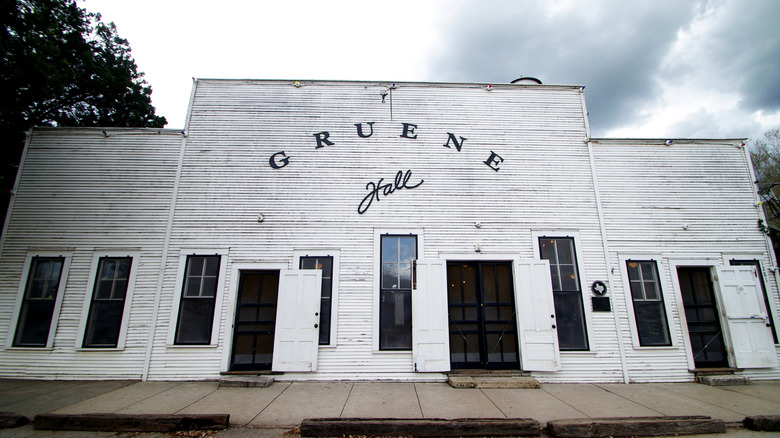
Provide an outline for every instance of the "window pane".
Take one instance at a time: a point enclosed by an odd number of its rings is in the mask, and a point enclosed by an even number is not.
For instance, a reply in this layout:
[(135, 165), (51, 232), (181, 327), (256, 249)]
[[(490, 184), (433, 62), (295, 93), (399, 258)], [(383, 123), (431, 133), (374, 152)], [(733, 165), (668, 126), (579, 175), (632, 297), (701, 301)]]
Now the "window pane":
[(112, 281), (115, 275), (116, 267), (116, 261), (110, 260), (102, 260), (101, 262), (99, 278), (103, 280), (107, 279)]
[(322, 257), (317, 260), (317, 261), (319, 265), (318, 269), (321, 269), (323, 272), (323, 276), (328, 277), (330, 277), (332, 272), (332, 258), (330, 257)]
[(262, 285), (261, 293), (260, 302), (264, 304), (273, 304), (277, 303), (279, 282), (279, 275), (273, 275), (265, 274), (262, 278), (261, 287)]
[(185, 296), (190, 297), (196, 297), (200, 296), (201, 286), (201, 277), (187, 277), (186, 281), (185, 290)]
[(386, 291), (382, 293), (380, 308), (380, 349), (411, 349), (411, 293), (407, 291)]
[(415, 252), (415, 237), (399, 237), (400, 257), (400, 262), (405, 263), (409, 262), (416, 257)]
[(321, 300), (320, 315), (319, 340), (319, 345), (326, 345), (330, 344), (330, 330), (331, 308), (331, 303), (330, 299), (325, 299), (325, 298)]
[(126, 293), (128, 284), (128, 280), (117, 280), (115, 283), (112, 299), (119, 299), (124, 300)]
[(653, 301), (651, 302), (635, 302), (634, 307), (637, 323), (637, 329), (641, 346), (666, 346), (671, 345), (668, 332), (665, 313), (662, 301)]
[(398, 237), (392, 236), (383, 236), (381, 246), (382, 244), (382, 262), (399, 262), (398, 249)]
[(577, 279), (576, 272), (574, 265), (560, 265), (560, 272), (561, 290), (566, 291), (579, 291), (580, 289)]
[(204, 257), (191, 256), (189, 259), (188, 275), (195, 276), (201, 276), (203, 272)]
[(397, 264), (387, 263), (382, 264), (382, 289), (395, 289), (399, 288), (398, 273), (398, 268)]
[(186, 298), (182, 298), (176, 342), (178, 344), (209, 344), (211, 336), (214, 307), (214, 300), (196, 298), (192, 299)]
[(38, 347), (45, 347), (47, 343), (52, 320), (55, 302), (59, 286), (59, 282), (64, 258), (46, 258), (34, 257), (28, 275), (28, 281), (21, 308), (13, 346)]
[(13, 346), (45, 347), (47, 342), (55, 302), (48, 300), (43, 301), (37, 300), (24, 302), (20, 314), (19, 324)]
[(573, 241), (569, 239), (556, 239), (557, 248), (557, 252), (558, 258), (557, 263), (562, 264), (572, 264), (574, 259), (574, 254)]
[(219, 257), (212, 257), (214, 256), (205, 258), (206, 269), (205, 270), (204, 275), (208, 276), (212, 276), (214, 277), (218, 276), (219, 270), (219, 264), (220, 260)]
[(643, 300), (644, 298), (642, 287), (642, 283), (637, 281), (630, 281), (630, 286), (633, 300)]
[(645, 281), (644, 283), (645, 299), (650, 300), (656, 300), (660, 299), (656, 282), (652, 281)]
[(586, 337), (584, 315), (580, 292), (555, 292), (554, 297), (558, 335), (560, 348), (563, 350), (588, 350), (588, 345)]
[(639, 266), (639, 262), (627, 261), (628, 271), (629, 280), (635, 281), (640, 279)]
[(28, 288), (27, 299), (44, 299), (44, 289), (46, 286), (46, 280), (32, 280)]
[(206, 297), (213, 297), (216, 295), (217, 283), (217, 277), (203, 277), (201, 296)]
[(111, 299), (112, 290), (114, 285), (113, 279), (109, 280), (104, 280), (102, 279), (97, 282), (95, 294), (95, 299), (102, 299), (106, 300)]
[(83, 347), (116, 347), (118, 342), (119, 337), (124, 306), (124, 301), (117, 300), (115, 301), (93, 301), (91, 306), (85, 334)]
[(399, 266), (399, 289), (411, 289), (412, 285), (412, 268), (410, 263), (404, 263)]
[(540, 243), (541, 259), (549, 260), (551, 264), (556, 263), (557, 265), (557, 259), (555, 251), (555, 240), (545, 239), (540, 239)]
[(563, 290), (559, 273), (559, 269), (558, 265), (550, 265), (552, 285), (553, 291), (559, 291)]

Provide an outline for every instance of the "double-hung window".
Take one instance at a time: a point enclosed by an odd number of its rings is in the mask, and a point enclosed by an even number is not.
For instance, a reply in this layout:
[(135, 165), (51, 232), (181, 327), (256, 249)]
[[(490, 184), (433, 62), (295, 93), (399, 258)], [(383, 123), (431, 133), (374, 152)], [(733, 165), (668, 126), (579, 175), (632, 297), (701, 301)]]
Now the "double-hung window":
[(187, 345), (210, 345), (213, 324), (221, 257), (217, 255), (204, 256), (200, 255), (188, 255), (186, 264), (174, 344)]
[(300, 269), (314, 269), (322, 271), (322, 280), (319, 325), (319, 345), (330, 345), (331, 320), (332, 304), (333, 276), (333, 256), (300, 256)]
[(412, 261), (417, 258), (417, 237), (413, 235), (381, 235), (380, 311), (379, 346), (380, 350), (410, 350), (412, 346)]
[(13, 347), (46, 347), (47, 345), (62, 275), (65, 257), (32, 257), (30, 268), (22, 302), (13, 343)]
[(640, 346), (671, 346), (671, 342), (661, 286), (656, 262), (653, 260), (643, 261), (627, 260), (626, 262), (634, 312)]
[(556, 317), (560, 350), (589, 350), (582, 296), (581, 284), (578, 271), (574, 241), (573, 237), (539, 237), (539, 243), (540, 255), (542, 259), (548, 260), (550, 264), (554, 304)]
[(83, 348), (117, 348), (119, 340), (129, 282), (132, 263), (132, 257), (101, 257), (98, 262), (97, 272), (92, 294), (83, 342)]

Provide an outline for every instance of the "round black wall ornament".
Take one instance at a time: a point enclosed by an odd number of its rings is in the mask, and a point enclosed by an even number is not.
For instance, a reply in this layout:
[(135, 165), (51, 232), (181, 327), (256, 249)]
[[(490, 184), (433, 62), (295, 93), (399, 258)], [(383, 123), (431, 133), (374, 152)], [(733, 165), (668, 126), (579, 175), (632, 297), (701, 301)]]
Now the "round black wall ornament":
[(594, 281), (591, 286), (591, 289), (593, 293), (597, 296), (601, 296), (605, 295), (607, 291), (607, 287), (605, 283), (601, 281)]

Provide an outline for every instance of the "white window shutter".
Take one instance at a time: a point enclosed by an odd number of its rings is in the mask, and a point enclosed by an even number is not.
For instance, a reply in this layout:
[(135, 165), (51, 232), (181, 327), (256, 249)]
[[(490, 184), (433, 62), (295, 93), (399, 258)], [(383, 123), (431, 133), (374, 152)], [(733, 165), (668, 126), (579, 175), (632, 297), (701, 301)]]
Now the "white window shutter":
[(556, 327), (555, 311), (549, 263), (547, 260), (524, 260), (515, 263), (515, 303), (517, 311), (522, 369), (526, 371), (560, 371), (560, 357)]
[(289, 372), (309, 372), (316, 371), (319, 336), (319, 318), (322, 277), (322, 270), (281, 270), (278, 294), (272, 367), (272, 371)]
[(450, 370), (449, 337), (446, 266), (446, 260), (416, 260), (416, 287), (412, 292), (413, 355), (416, 371), (421, 372), (445, 372)]
[(722, 298), (723, 310), (737, 368), (769, 368), (778, 366), (777, 356), (773, 339), (768, 323), (768, 319), (760, 284), (755, 268), (751, 266), (720, 266), (716, 268)]

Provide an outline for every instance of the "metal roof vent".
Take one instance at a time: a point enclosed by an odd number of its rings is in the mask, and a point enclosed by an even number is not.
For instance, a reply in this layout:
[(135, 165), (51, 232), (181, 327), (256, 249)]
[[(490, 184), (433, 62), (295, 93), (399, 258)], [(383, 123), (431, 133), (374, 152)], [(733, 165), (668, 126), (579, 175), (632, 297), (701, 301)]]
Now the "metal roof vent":
[(521, 76), (521, 77), (510, 82), (513, 84), (532, 85), (541, 85), (542, 81), (536, 78), (532, 77), (525, 77)]

